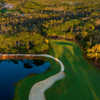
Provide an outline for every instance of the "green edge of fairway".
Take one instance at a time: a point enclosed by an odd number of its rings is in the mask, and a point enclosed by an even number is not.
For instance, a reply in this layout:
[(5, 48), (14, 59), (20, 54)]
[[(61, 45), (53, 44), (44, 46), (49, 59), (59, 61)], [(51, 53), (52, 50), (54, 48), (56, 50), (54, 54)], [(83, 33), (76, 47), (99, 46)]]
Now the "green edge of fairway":
[[(52, 48), (49, 53), (49, 54), (54, 56), (58, 58), (64, 63), (65, 67), (65, 71), (66, 77), (63, 79), (55, 83), (52, 87), (47, 90), (45, 94), (46, 94), (46, 100), (82, 100), (100, 100), (100, 94), (99, 96), (100, 90), (100, 70), (97, 70), (96, 67), (92, 66), (93, 65), (88, 64), (88, 62), (83, 58), (82, 53), (78, 45), (73, 42), (69, 41), (59, 40), (50, 40), (50, 41)], [(28, 98), (29, 92), (32, 86), (37, 82), (41, 80), (43, 80), (48, 77), (58, 72), (60, 67), (59, 66), (58, 64), (50, 60), (52, 64), (51, 68), (46, 72), (43, 74), (32, 76), (30, 76), (19, 82), (16, 88), (15, 99), (13, 100), (28, 100)]]
[(42, 74), (38, 74), (34, 75), (35, 74), (31, 75), (30, 75), (23, 80), (19, 81), (16, 85), (15, 92), (14, 100), (28, 100), (29, 93), (31, 88), (32, 88), (33, 84), (34, 84), (49, 77), (57, 73), (58, 71), (59, 73), (60, 68), (59, 64), (55, 62), (55, 61), (51, 59), (46, 59), (50, 61), (51, 65), (51, 66), (48, 70), (47, 72), (46, 70), (46, 72)]
[(67, 41), (51, 40), (52, 45), (54, 53), (56, 53), (56, 56), (63, 62), (65, 66), (65, 70), (66, 76), (64, 79), (59, 81), (49, 89), (46, 92), (46, 96), (47, 100), (79, 100), (100, 100), (100, 70), (99, 70), (94, 66), (90, 65), (83, 57), (82, 55), (82, 51), (81, 51), (79, 46), (75, 43), (73, 42)]

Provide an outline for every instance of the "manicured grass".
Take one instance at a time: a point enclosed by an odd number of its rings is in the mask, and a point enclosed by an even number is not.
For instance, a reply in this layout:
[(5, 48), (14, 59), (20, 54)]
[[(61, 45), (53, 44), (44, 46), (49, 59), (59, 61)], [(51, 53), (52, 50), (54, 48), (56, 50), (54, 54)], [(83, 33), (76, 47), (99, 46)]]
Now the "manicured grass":
[(76, 43), (61, 41), (52, 41), (53, 50), (55, 55), (56, 56), (64, 63), (65, 67), (65, 71), (66, 75), (65, 79), (62, 80), (58, 82), (49, 89), (48, 90), (46, 93), (47, 100), (79, 100), (100, 100), (100, 69), (96, 69), (98, 68), (91, 66), (93, 65), (88, 64), (88, 62), (83, 58), (82, 53), (78, 45), (74, 44)]
[(46, 79), (46, 78), (51, 76), (57, 73), (60, 69), (60, 68), (59, 64), (54, 62), (53, 60), (49, 59), (47, 59), (51, 62), (51, 66), (48, 70), (48, 71), (42, 74), (35, 75), (31, 75), (27, 77), (23, 80), (22, 80), (16, 84), (16, 88), (15, 91), (16, 89), (14, 100), (28, 100), (29, 93), (31, 88), (33, 85), (34, 84), (38, 82), (39, 81)]
[[(95, 67), (91, 65), (83, 58), (82, 53), (79, 47), (79, 46), (72, 42), (66, 41), (51, 40), (51, 44), (53, 48), (49, 53), (50, 54), (58, 58), (64, 63), (65, 67), (65, 71), (66, 77), (63, 79), (57, 82), (51, 88), (46, 91), (46, 100), (100, 100), (100, 80), (100, 70), (99, 70)], [(33, 76), (28, 77), (21, 81), (19, 83), (16, 88), (16, 92), (15, 99), (13, 100), (28, 100), (29, 91), (33, 84), (50, 76), (58, 72), (59, 70), (59, 66), (55, 62), (51, 61), (52, 63), (52, 67), (46, 72), (44, 74)]]

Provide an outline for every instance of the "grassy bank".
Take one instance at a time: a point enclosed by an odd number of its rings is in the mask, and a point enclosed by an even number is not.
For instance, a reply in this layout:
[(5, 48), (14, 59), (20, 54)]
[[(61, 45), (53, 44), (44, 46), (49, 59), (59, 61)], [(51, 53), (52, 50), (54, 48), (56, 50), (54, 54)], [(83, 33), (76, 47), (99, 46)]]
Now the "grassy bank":
[(34, 84), (38, 82), (39, 81), (46, 79), (46, 78), (51, 76), (57, 73), (60, 69), (60, 68), (59, 64), (55, 62), (51, 59), (46, 59), (50, 61), (51, 65), (51, 66), (48, 70), (48, 71), (42, 74), (38, 74), (37, 76), (37, 74), (35, 75), (33, 74), (27, 77), (23, 80), (22, 80), (16, 84), (16, 88), (15, 91), (16, 89), (15, 94), (14, 100), (28, 100), (29, 93), (31, 88), (33, 85)]
[[(97, 69), (91, 65), (82, 57), (82, 53), (80, 49), (76, 44), (72, 42), (64, 41), (51, 40), (51, 43), (53, 48), (49, 53), (54, 56), (58, 58), (62, 61), (63, 61), (64, 65), (65, 65), (65, 69), (66, 77), (62, 80), (58, 82), (49, 89), (48, 90), (46, 93), (46, 96), (47, 100), (68, 100), (66, 99), (71, 100), (99, 100), (100, 98), (100, 94), (99, 96), (100, 90), (100, 85), (99, 87), (100, 82), (99, 78), (100, 74), (100, 70)], [(41, 80), (45, 79), (45, 78), (54, 74), (59, 70), (59, 66), (54, 62), (52, 60), (52, 67), (45, 73), (40, 75), (32, 76), (28, 77), (22, 81), (20, 81), (18, 85), (17, 84), (15, 99), (13, 100), (28, 100), (28, 97), (29, 91), (33, 84)]]
[[(80, 49), (75, 43), (62, 41), (53, 41), (52, 46), (53, 46), (53, 50), (56, 57), (57, 57), (61, 60), (62, 60), (65, 66), (65, 68), (66, 78), (61, 81), (58, 82), (47, 91), (46, 94), (47, 100), (51, 100), (51, 97), (53, 97), (52, 100), (100, 100), (100, 94), (99, 96), (100, 90), (100, 85), (99, 87), (100, 82), (99, 78), (100, 74), (100, 70), (97, 69), (91, 65), (83, 58), (82, 53)], [(56, 96), (57, 95), (59, 96)]]

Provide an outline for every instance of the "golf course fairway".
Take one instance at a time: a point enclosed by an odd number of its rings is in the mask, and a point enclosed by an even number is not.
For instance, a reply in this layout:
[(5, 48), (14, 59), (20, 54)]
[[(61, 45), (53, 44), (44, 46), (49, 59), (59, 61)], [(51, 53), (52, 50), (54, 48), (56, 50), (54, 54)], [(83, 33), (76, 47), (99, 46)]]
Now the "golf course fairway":
[[(65, 67), (65, 71), (66, 77), (63, 79), (55, 83), (52, 87), (47, 90), (45, 94), (46, 96), (46, 100), (100, 100), (100, 69), (98, 69), (94, 66), (90, 64), (86, 61), (82, 55), (82, 53), (79, 46), (75, 43), (70, 41), (58, 40), (50, 40), (52, 48), (49, 52), (49, 54), (55, 57), (56, 57), (62, 61)], [(23, 80), (18, 83), (16, 87), (16, 91), (14, 100), (28, 100), (28, 98), (29, 92), (31, 88), (36, 82), (46, 79), (46, 78), (51, 76), (55, 74), (60, 70), (59, 65), (51, 60), (51, 64), (52, 64), (51, 68), (46, 72), (43, 74), (37, 75), (33, 75), (29, 76)]]

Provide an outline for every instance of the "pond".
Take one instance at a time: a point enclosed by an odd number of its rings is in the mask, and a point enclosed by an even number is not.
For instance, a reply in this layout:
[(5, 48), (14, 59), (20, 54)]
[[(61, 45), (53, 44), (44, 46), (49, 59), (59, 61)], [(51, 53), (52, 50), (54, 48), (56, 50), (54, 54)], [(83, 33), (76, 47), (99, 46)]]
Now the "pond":
[(0, 80), (1, 78), (0, 83), (0, 100), (13, 100), (14, 94), (16, 83), (19, 83), (17, 82), (23, 79), (29, 75), (32, 74), (39, 74), (44, 72), (50, 67), (50, 63), (46, 61), (46, 62), (34, 60), (3, 60), (5, 61), (0, 61)]

